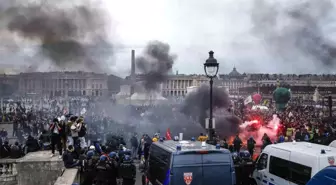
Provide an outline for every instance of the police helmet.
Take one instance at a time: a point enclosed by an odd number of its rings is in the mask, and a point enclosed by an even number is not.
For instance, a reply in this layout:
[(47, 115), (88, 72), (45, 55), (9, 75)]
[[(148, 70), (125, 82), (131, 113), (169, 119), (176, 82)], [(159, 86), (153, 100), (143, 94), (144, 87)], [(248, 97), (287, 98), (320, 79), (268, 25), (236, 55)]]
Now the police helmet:
[(246, 150), (241, 151), (239, 153), (239, 157), (244, 158), (242, 159), (247, 159), (251, 158), (251, 157), (250, 153)]
[(95, 146), (91, 145), (89, 148), (89, 150), (95, 150)]
[(130, 155), (125, 155), (124, 157), (124, 161), (130, 161), (131, 159)]
[(115, 152), (110, 152), (109, 155), (110, 158), (113, 158), (117, 156), (117, 153)]
[(101, 156), (100, 157), (100, 161), (106, 161), (107, 159), (108, 158), (104, 155), (103, 155)]
[(87, 154), (88, 159), (89, 158), (93, 157), (94, 153), (93, 151), (88, 151)]

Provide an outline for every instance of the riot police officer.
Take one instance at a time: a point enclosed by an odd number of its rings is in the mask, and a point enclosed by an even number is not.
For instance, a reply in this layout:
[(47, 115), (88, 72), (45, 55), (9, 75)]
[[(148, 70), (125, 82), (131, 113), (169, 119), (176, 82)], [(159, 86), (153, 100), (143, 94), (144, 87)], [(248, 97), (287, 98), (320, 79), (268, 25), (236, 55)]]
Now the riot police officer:
[(100, 157), (99, 162), (97, 164), (95, 168), (95, 173), (96, 175), (95, 180), (95, 184), (98, 185), (109, 185), (113, 183), (111, 182), (109, 176), (111, 171), (111, 167), (107, 161), (107, 157), (103, 155), (101, 156)]
[(124, 158), (123, 162), (120, 164), (119, 171), (120, 176), (123, 180), (123, 185), (133, 185), (135, 184), (136, 172), (136, 167), (133, 162), (130, 156), (131, 155), (125, 155)]

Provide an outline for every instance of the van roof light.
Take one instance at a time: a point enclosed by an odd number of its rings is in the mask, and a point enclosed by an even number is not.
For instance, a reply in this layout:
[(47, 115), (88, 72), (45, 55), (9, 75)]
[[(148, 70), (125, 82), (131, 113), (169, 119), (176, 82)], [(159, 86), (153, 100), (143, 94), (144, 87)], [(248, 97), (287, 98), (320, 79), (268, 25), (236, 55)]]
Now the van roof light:
[(200, 146), (205, 147), (206, 147), (206, 142), (204, 141), (202, 141), (202, 145)]
[(216, 149), (220, 149), (220, 144), (216, 144)]
[(181, 145), (177, 145), (176, 148), (177, 151), (181, 151), (182, 148)]
[(193, 137), (192, 136), (191, 141), (195, 141), (195, 137)]
[(165, 139), (161, 137), (159, 140), (161, 142), (165, 141), (163, 140)]

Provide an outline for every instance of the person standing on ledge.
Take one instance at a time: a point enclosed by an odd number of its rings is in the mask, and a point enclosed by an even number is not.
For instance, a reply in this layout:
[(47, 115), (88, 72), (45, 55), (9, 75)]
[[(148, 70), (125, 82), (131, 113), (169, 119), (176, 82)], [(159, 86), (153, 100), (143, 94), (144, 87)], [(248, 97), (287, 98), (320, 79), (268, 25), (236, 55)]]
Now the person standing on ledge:
[(62, 131), (61, 126), (58, 119), (56, 117), (54, 120), (53, 118), (53, 122), (50, 126), (51, 136), (51, 145), (52, 153), (51, 157), (53, 157), (55, 154), (55, 145), (57, 145), (57, 148), (59, 152), (59, 158), (62, 158), (62, 152), (61, 137), (63, 130)]

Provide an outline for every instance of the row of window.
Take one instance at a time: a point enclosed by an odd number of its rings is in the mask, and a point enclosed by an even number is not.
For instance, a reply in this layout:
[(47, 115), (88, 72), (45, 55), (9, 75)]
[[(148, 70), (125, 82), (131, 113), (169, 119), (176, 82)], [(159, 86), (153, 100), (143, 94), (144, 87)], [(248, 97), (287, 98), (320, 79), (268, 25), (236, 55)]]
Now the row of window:
[[(65, 96), (66, 94), (65, 90), (61, 91), (61, 90), (59, 91), (42, 91), (42, 94), (50, 94), (50, 96)], [(85, 90), (83, 91), (68, 91), (68, 96), (83, 96), (81, 95), (85, 96), (87, 95)], [(100, 90), (94, 90), (96, 91), (91, 91), (91, 96), (103, 96), (103, 92)]]
[[(86, 88), (86, 83), (87, 83), (85, 79), (56, 79), (52, 80), (42, 80), (42, 88), (76, 88), (76, 89), (78, 88), (83, 89), (81, 88)], [(34, 89), (35, 87), (35, 81), (31, 80), (26, 80), (25, 79), (24, 84), (25, 89), (32, 88)], [(102, 89), (104, 85), (100, 84), (93, 84), (91, 85), (92, 89)]]
[(172, 88), (177, 88), (177, 87), (181, 88), (185, 88), (191, 86), (192, 86), (192, 80), (171, 80), (166, 82), (166, 87), (167, 89)]
[[(270, 156), (269, 173), (282, 178), (291, 182), (295, 183), (299, 185), (304, 185), (310, 180), (312, 168), (311, 167), (300, 164), (290, 161), (279, 158), (274, 156)], [(267, 168), (268, 158), (268, 154), (263, 153), (265, 154), (262, 154), (258, 162), (258, 164), (260, 168), (258, 169), (265, 169)]]

